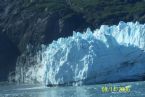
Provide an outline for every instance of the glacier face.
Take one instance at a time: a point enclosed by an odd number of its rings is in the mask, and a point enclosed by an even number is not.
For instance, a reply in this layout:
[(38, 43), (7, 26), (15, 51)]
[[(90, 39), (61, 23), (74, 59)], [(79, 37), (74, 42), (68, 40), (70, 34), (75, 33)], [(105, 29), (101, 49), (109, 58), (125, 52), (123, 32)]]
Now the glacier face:
[[(30, 46), (28, 46), (28, 51), (24, 54), (18, 58), (14, 79), (18, 82), (23, 83), (38, 83), (46, 85), (71, 84), (73, 85), (92, 84), (109, 82), (122, 81), (120, 80), (140, 79), (145, 76), (145, 23), (144, 25), (137, 23), (128, 22), (128, 23), (121, 22), (117, 25), (110, 26), (104, 25), (92, 32), (89, 28), (84, 34), (74, 32), (72, 37), (65, 38), (61, 38), (56, 41), (54, 41), (49, 45), (42, 45), (40, 50), (39, 50), (34, 54), (32, 54), (33, 48)], [(10, 81), (12, 78), (10, 75)]]

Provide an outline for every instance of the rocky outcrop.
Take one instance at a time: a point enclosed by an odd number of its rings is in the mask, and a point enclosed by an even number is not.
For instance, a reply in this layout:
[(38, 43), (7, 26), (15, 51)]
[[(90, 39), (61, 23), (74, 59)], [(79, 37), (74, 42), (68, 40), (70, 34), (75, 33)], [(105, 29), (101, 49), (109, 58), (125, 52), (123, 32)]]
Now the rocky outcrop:
[[(27, 9), (27, 5), (24, 5), (25, 1), (21, 0), (22, 1), (16, 1), (14, 0), (13, 2), (7, 1), (5, 1), (6, 5), (4, 10), (3, 8), (3, 13), (1, 17), (3, 22), (1, 24), (3, 33), (6, 33), (7, 35), (10, 39), (18, 48), (21, 52), (23, 52), (28, 44), (38, 45), (39, 44), (47, 44), (60, 37), (64, 37), (67, 36), (72, 35), (73, 30), (77, 30), (80, 31), (89, 26), (80, 14), (75, 14), (70, 17), (66, 19), (63, 19), (59, 12), (51, 12), (44, 8), (38, 8), (34, 6), (38, 3), (32, 2)], [(35, 9), (32, 8), (34, 7)]]

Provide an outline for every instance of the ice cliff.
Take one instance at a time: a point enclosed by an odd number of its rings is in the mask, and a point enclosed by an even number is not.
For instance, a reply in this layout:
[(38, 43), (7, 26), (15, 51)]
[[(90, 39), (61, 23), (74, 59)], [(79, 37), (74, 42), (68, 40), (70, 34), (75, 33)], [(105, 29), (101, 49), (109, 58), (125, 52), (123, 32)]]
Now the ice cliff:
[[(38, 51), (33, 51), (32, 47), (28, 45), (28, 51), (24, 54), (18, 58), (16, 67), (15, 76), (10, 75), (10, 80), (14, 80), (21, 83), (38, 83), (46, 85), (56, 85), (60, 84), (65, 85), (63, 84), (71, 85), (94, 84), (98, 83), (113, 82), (127, 80), (142, 80), (145, 76), (145, 24), (139, 24), (137, 21), (136, 23), (130, 22), (127, 23), (121, 22), (117, 25), (110, 26), (104, 25), (94, 31), (88, 30), (82, 34), (78, 32), (73, 32), (73, 36), (65, 38), (61, 38), (56, 41), (54, 41), (49, 45), (42, 45)], [(35, 53), (30, 52), (36, 52)]]

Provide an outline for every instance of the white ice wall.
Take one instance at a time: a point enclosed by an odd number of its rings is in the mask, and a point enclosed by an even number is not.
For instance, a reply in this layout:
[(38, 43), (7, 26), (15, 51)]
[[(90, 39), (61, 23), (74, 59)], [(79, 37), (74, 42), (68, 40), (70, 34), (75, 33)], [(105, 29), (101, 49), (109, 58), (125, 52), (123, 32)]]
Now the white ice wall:
[[(73, 36), (66, 38), (61, 38), (56, 41), (54, 41), (49, 45), (42, 45), (42, 49), (38, 51), (33, 56), (31, 53), (20, 56), (18, 60), (16, 70), (16, 74), (15, 78), (17, 82), (32, 83), (38, 83), (47, 85), (48, 84), (68, 84), (66, 83), (75, 84), (88, 84), (104, 82), (109, 82), (121, 80), (132, 79), (138, 79), (145, 76), (145, 51), (144, 53), (145, 47), (145, 25), (142, 24), (129, 22), (128, 23), (120, 22), (119, 25), (115, 25), (111, 26), (103, 25), (98, 29), (93, 32), (89, 29), (82, 34), (78, 32), (74, 32)], [(29, 46), (28, 49), (32, 49)]]

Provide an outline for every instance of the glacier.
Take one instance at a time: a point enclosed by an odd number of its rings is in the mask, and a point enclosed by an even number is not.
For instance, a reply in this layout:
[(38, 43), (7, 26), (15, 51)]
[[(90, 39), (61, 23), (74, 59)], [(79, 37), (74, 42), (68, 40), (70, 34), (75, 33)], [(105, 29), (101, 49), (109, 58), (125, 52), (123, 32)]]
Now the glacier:
[(74, 32), (72, 36), (64, 38), (60, 38), (56, 41), (54, 41), (48, 45), (41, 45), (41, 48), (35, 51), (34, 50), (33, 46), (29, 45), (27, 47), (27, 51), (18, 58), (16, 66), (16, 71), (9, 76), (9, 81), (15, 80), (18, 83), (24, 83), (35, 84), (37, 83), (45, 85), (80, 85), (95, 84), (100, 83), (115, 82), (129, 80), (142, 80), (145, 76), (145, 24), (141, 24), (138, 22), (135, 23), (131, 22), (126, 23), (122, 21), (117, 25), (110, 26), (106, 25), (102, 25), (99, 29), (92, 31), (88, 28), (84, 33)]

